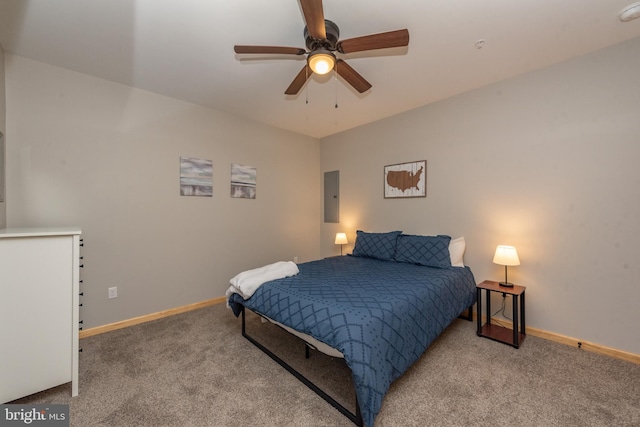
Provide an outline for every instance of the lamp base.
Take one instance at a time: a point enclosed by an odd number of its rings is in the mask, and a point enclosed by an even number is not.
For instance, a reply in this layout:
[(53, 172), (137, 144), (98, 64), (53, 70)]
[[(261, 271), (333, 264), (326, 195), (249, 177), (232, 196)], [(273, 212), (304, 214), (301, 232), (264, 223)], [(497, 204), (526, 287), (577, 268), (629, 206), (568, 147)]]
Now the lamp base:
[(513, 287), (514, 285), (513, 283), (507, 282), (499, 282), (499, 285), (505, 287)]

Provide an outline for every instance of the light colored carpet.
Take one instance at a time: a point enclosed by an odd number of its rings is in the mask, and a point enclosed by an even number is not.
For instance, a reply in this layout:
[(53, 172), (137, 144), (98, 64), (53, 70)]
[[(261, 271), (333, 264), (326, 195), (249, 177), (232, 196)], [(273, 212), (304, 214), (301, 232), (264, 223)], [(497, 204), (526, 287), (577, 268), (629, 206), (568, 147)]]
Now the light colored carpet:
[[(70, 399), (70, 385), (64, 385), (12, 403), (70, 403), (71, 426), (352, 426), (351, 422), (240, 335), (241, 321), (221, 304), (81, 340), (80, 371), (80, 396)], [(374, 427), (414, 426), (640, 426), (640, 366), (529, 336), (518, 350), (475, 335), (475, 323), (457, 319), (409, 371), (393, 384), (385, 399)], [(249, 332), (324, 388), (343, 404), (353, 405), (354, 400), (349, 371), (342, 361), (314, 352), (309, 360), (304, 359), (304, 347), (300, 341), (277, 328), (252, 316), (247, 324)]]

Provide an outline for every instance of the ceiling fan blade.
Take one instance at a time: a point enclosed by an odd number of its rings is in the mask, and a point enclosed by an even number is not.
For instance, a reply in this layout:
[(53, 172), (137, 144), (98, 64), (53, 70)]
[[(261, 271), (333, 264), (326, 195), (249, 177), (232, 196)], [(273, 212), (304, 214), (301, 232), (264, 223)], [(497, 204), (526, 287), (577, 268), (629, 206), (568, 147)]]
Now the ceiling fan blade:
[(286, 95), (296, 95), (301, 89), (304, 85), (308, 78), (313, 73), (309, 66), (305, 64), (301, 71), (299, 72), (285, 92)]
[(305, 49), (290, 47), (266, 46), (255, 46), (239, 45), (235, 45), (234, 48), (235, 53), (242, 54), (281, 54), (302, 55), (306, 53)]
[(300, 2), (303, 12), (307, 28), (311, 37), (322, 40), (326, 38), (325, 20), (323, 10), (322, 0), (300, 0)]
[(366, 91), (373, 86), (367, 81), (358, 73), (342, 59), (338, 59), (335, 66), (336, 72), (346, 81), (352, 86), (360, 93), (362, 93)]
[(402, 29), (388, 32), (380, 33), (359, 37), (349, 39), (338, 42), (336, 49), (341, 53), (350, 53), (371, 50), (407, 46), (409, 42), (409, 33), (407, 29)]

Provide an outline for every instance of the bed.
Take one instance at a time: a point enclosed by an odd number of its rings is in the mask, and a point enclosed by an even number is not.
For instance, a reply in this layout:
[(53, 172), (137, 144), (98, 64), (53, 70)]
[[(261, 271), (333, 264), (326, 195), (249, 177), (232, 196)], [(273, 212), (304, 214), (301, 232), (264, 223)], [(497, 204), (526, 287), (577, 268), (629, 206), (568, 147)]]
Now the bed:
[[(476, 299), (475, 281), (471, 270), (464, 266), (453, 266), (449, 246), (451, 239), (447, 236), (404, 236), (400, 232), (386, 233), (364, 233), (359, 230), (353, 255), (328, 258), (297, 265), (299, 272), (289, 277), (267, 281), (255, 289), (251, 296), (230, 293), (228, 301), (235, 314), (243, 316), (243, 333), (245, 337), (244, 312), (245, 308), (280, 324), (304, 337), (309, 336), (332, 349), (344, 358), (352, 373), (356, 396), (356, 414), (351, 413), (336, 402), (327, 399), (326, 392), (316, 390), (295, 372), (291, 372), (356, 423), (373, 426), (384, 396), (393, 381), (403, 374), (450, 323), (466, 310), (471, 316), (471, 309)], [(384, 251), (379, 248), (381, 239), (390, 244)], [(373, 250), (363, 245), (371, 240), (375, 243)], [(426, 257), (423, 245), (430, 249)], [(249, 339), (264, 351), (264, 347)], [(435, 240), (441, 249), (432, 245)]]

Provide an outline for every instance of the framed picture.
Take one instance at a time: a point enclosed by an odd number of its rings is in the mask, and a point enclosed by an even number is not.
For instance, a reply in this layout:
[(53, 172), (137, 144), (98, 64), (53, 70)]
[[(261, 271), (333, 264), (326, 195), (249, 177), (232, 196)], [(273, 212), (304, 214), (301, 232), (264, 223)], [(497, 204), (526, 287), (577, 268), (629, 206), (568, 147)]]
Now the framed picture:
[(384, 198), (426, 197), (426, 159), (420, 161), (384, 166)]
[(189, 196), (212, 197), (212, 177), (213, 173), (211, 160), (188, 157), (180, 157), (180, 196)]
[(5, 169), (4, 154), (5, 150), (4, 145), (4, 137), (2, 132), (0, 132), (0, 202), (4, 202), (4, 195), (5, 187), (4, 183), (5, 179)]
[(256, 199), (256, 183), (257, 171), (255, 167), (233, 163), (231, 166), (231, 198), (239, 198)]

